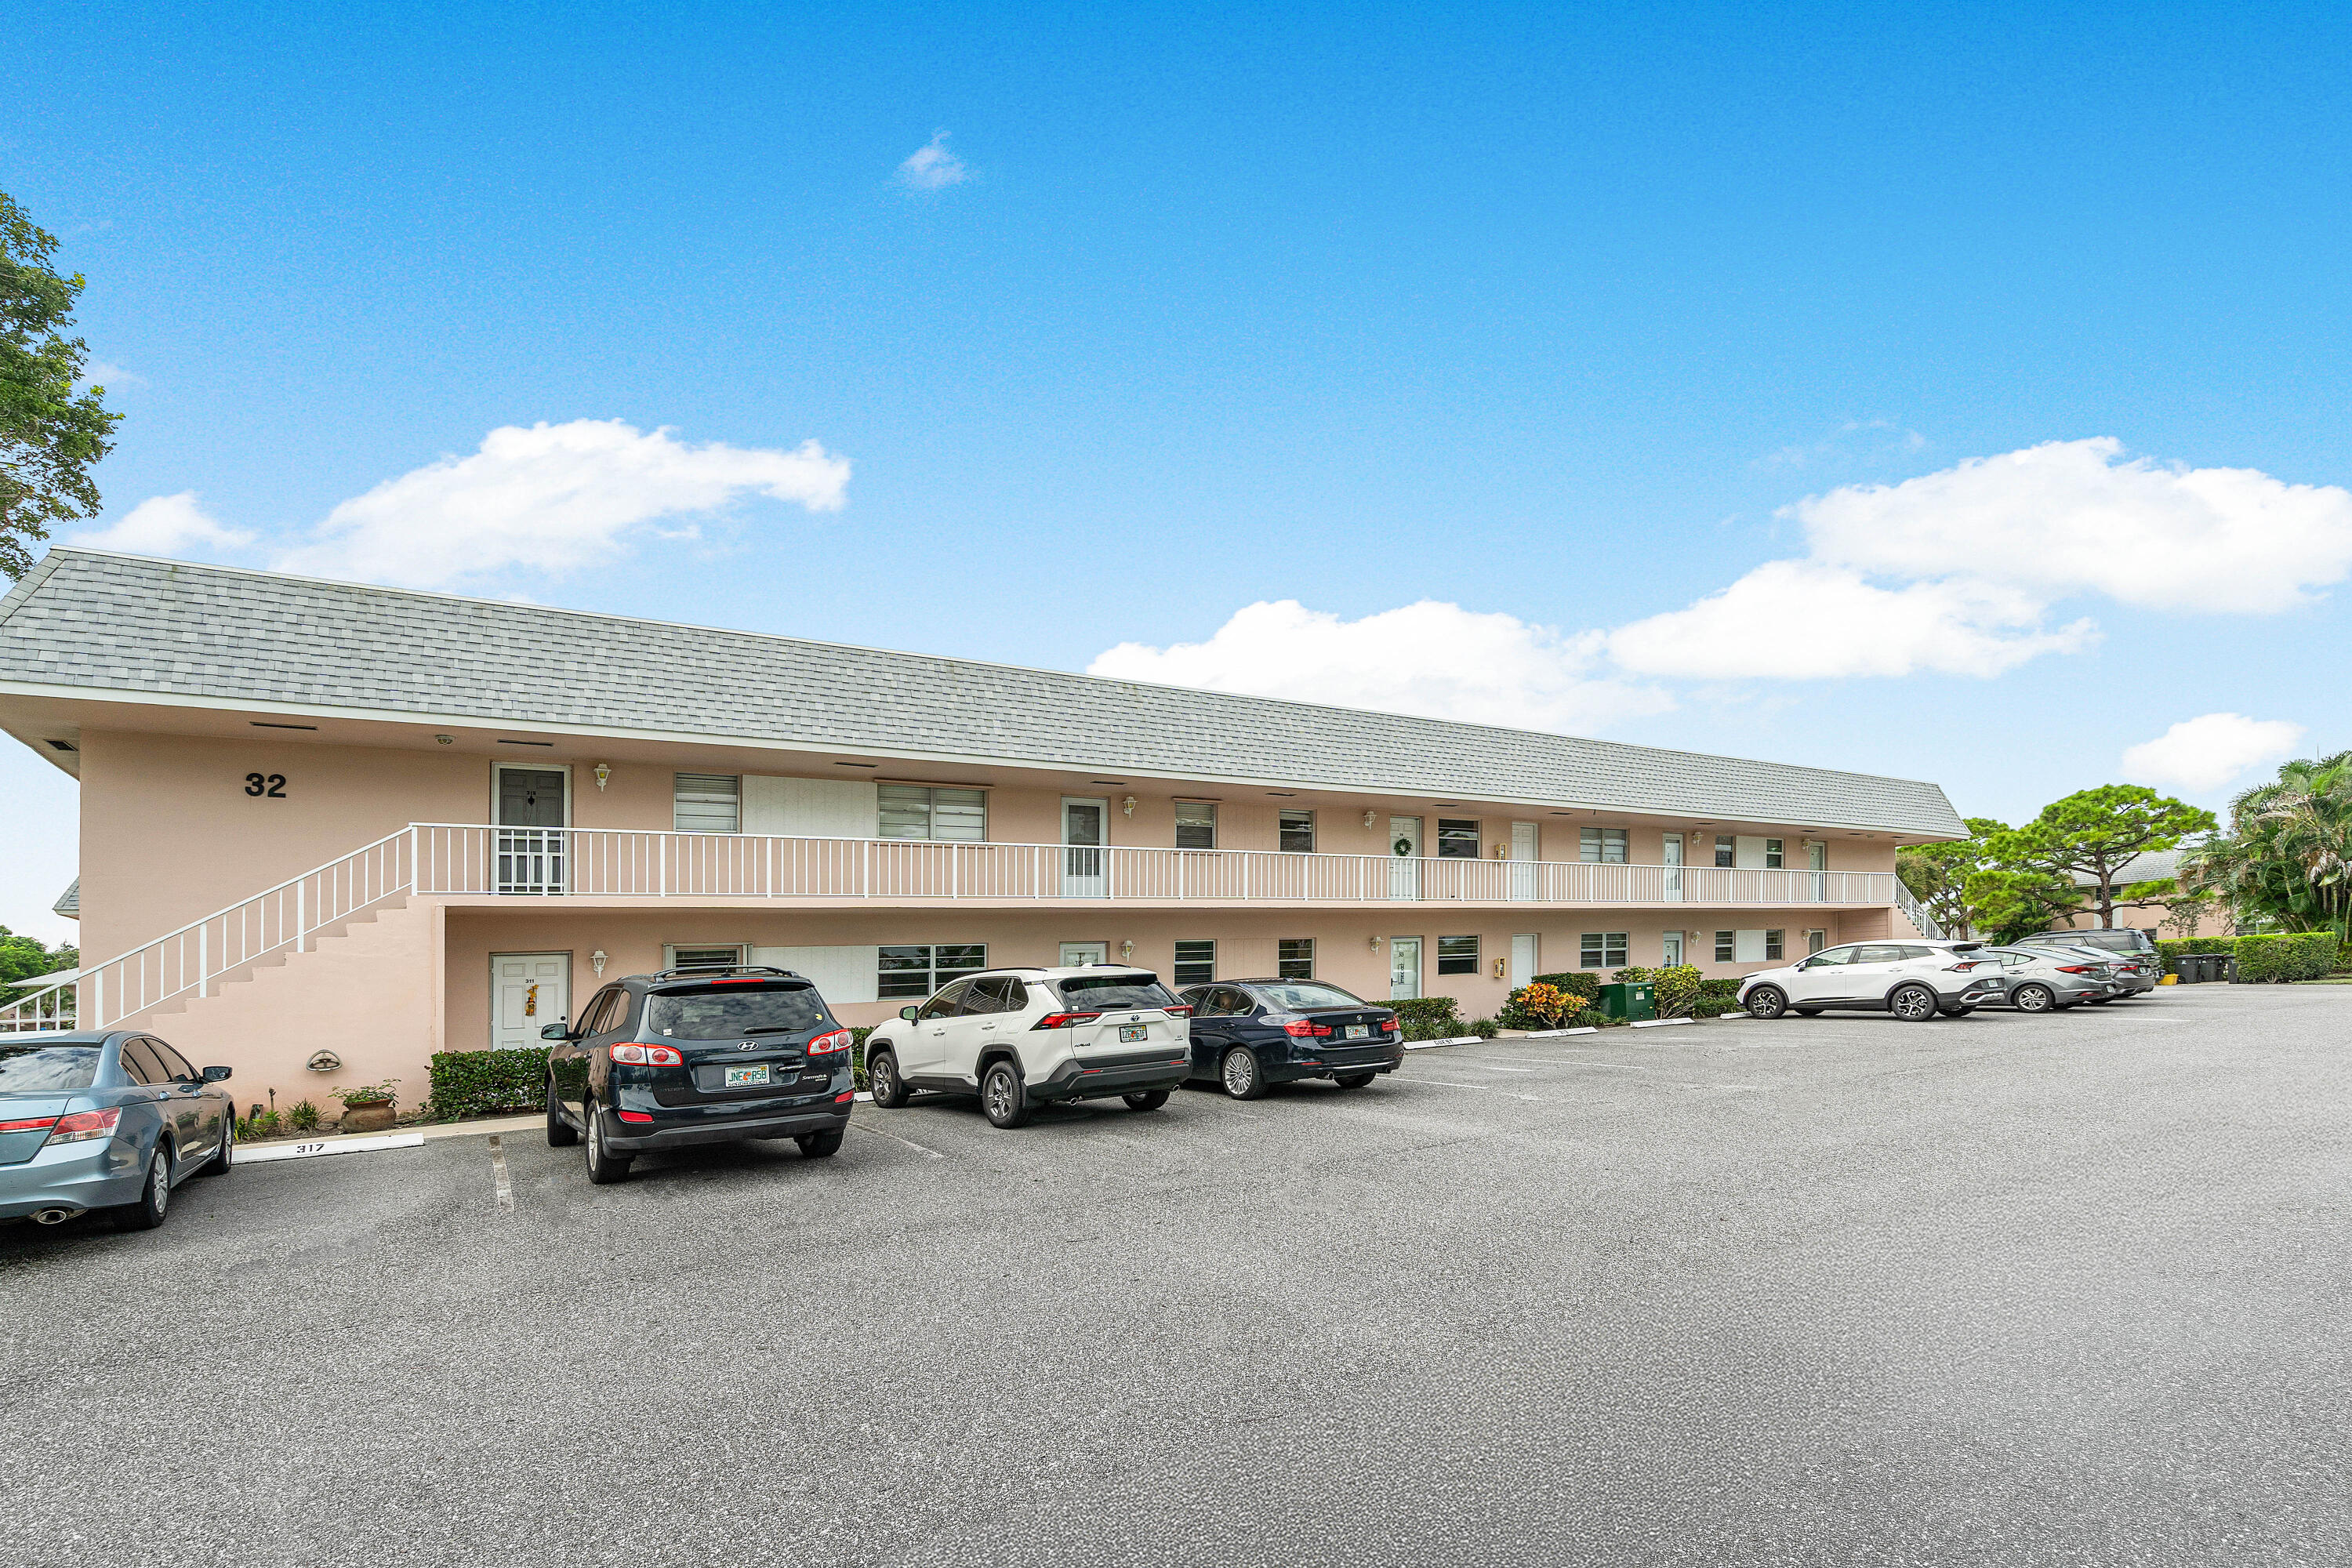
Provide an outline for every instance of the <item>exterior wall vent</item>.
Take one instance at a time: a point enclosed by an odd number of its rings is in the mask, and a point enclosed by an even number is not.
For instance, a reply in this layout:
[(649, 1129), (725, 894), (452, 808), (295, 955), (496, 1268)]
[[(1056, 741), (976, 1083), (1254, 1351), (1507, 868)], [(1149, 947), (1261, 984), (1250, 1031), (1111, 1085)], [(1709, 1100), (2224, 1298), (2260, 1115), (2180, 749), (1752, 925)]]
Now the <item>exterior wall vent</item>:
[(76, 752), (79, 749), (75, 743), (65, 740), (51, 738), (47, 742), (55, 750), (63, 752)]

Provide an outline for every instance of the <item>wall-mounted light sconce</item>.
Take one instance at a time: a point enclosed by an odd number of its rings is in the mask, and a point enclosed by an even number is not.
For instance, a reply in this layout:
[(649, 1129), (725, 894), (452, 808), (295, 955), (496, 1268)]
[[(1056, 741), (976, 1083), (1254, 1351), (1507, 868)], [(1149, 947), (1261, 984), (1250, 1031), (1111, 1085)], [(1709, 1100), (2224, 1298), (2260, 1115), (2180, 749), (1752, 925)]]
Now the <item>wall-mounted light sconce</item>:
[(1130, 940), (1120, 942), (1120, 955), (1122, 962), (1131, 962), (1135, 947), (1135, 942)]
[(454, 743), (454, 737), (445, 734), (436, 734), (435, 738), (437, 743), (446, 745)]
[(604, 790), (611, 775), (612, 770), (608, 763), (600, 762), (594, 767), (593, 775), (600, 793)]
[(1493, 962), (1494, 977), (1499, 980), (1505, 978), (1506, 973), (1506, 960), (1497, 956)]
[(1383, 939), (1376, 934), (1370, 938), (1370, 946), (1376, 951), (1383, 946)]
[(1130, 795), (1125, 797), (1122, 802), (1123, 814), (1131, 818), (1138, 804), (1136, 797)]
[(600, 978), (608, 962), (608, 954), (600, 949), (593, 952), (591, 956), (591, 964), (595, 974)]
[(1370, 829), (1375, 826), (1376, 818), (1375, 811), (1367, 809), (1363, 816), (1364, 827)]

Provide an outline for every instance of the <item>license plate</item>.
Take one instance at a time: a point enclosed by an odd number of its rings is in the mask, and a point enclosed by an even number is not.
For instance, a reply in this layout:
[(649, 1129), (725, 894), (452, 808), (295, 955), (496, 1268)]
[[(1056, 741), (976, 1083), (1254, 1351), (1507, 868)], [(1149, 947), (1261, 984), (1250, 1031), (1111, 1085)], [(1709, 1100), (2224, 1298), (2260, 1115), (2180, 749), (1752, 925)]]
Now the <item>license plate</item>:
[(725, 1088), (764, 1086), (770, 1083), (770, 1068), (765, 1064), (754, 1066), (730, 1066), (725, 1068)]
[(1149, 1026), (1144, 1025), (1125, 1025), (1118, 1027), (1118, 1038), (1120, 1043), (1140, 1042), (1149, 1039)]
[(1369, 1026), (1362, 1025), (1350, 1025), (1344, 1027), (1343, 1038), (1352, 1039), (1368, 1038), (1370, 1033)]

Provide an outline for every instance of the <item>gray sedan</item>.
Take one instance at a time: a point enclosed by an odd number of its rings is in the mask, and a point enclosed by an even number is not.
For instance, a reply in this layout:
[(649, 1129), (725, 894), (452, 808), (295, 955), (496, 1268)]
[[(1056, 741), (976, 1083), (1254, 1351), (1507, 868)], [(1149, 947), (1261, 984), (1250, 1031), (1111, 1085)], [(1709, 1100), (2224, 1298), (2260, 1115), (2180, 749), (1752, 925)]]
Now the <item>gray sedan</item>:
[(0, 1035), (0, 1220), (26, 1217), (48, 1226), (93, 1209), (110, 1210), (122, 1229), (152, 1229), (166, 1217), (173, 1188), (191, 1174), (224, 1174), (231, 1165), (235, 1135), (234, 1103), (219, 1084), (231, 1074), (226, 1066), (194, 1069), (163, 1040), (135, 1030)]
[(2006, 1005), (2024, 1013), (2043, 1013), (2071, 1007), (2084, 1002), (2105, 1002), (2116, 994), (2117, 987), (2107, 955), (2092, 950), (2047, 946), (1985, 948), (1976, 956), (1998, 959), (2008, 980)]

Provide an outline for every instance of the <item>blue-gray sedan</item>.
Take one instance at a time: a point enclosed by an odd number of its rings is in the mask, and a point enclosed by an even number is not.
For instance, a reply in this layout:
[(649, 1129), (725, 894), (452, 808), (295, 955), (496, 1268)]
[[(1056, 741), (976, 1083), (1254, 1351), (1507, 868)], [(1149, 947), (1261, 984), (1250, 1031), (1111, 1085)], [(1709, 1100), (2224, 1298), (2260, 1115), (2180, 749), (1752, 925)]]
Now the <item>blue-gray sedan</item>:
[(151, 1229), (165, 1218), (173, 1187), (191, 1174), (224, 1174), (231, 1165), (235, 1133), (234, 1102), (219, 1084), (231, 1074), (226, 1066), (194, 1069), (168, 1043), (134, 1030), (0, 1035), (0, 1219), (29, 1217), (43, 1225), (59, 1223), (92, 1209), (109, 1210), (124, 1229)]

